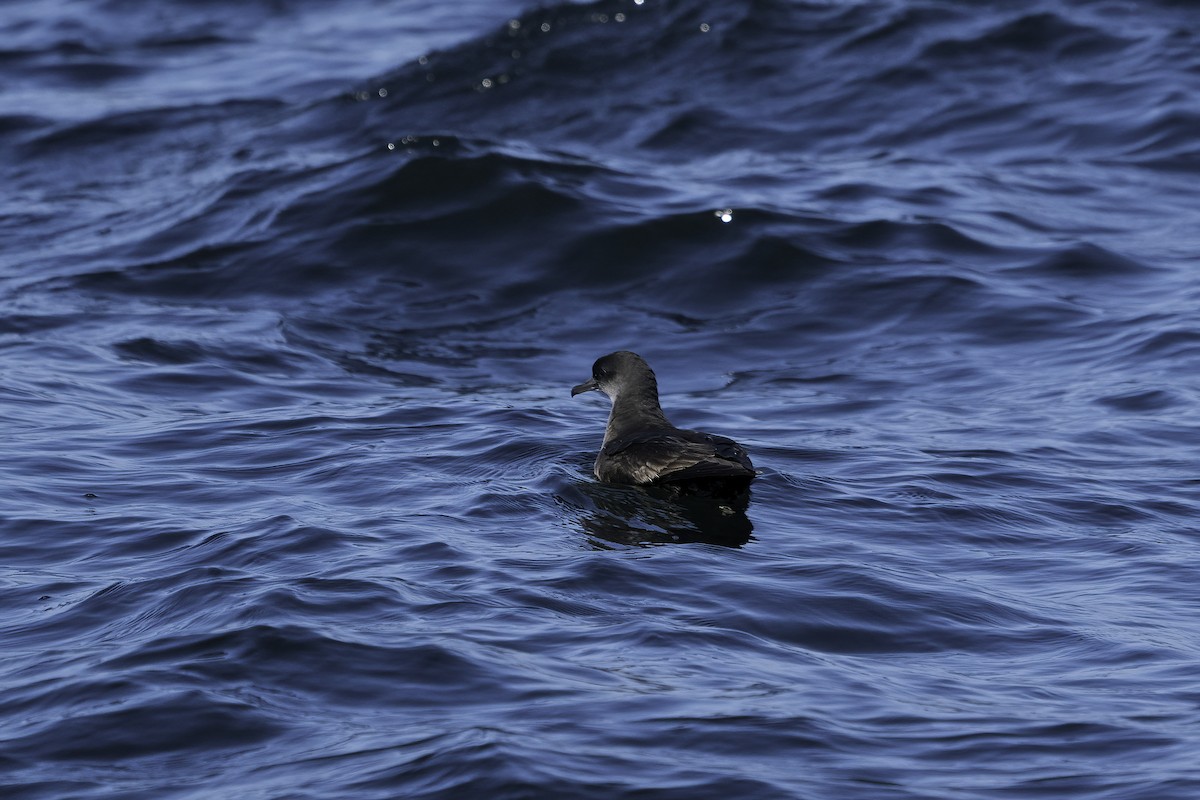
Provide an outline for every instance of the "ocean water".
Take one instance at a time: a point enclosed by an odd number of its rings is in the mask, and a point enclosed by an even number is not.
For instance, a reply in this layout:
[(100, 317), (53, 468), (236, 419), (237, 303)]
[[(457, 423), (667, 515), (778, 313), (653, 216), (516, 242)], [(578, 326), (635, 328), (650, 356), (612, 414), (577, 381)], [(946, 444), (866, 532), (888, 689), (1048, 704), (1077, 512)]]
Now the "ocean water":
[[(347, 798), (1075, 798), (1189, 800), (1200, 795), (1200, 20), (1192, 3), (1052, 0), (964, 3), (941, 0), (609, 0), (591, 4), (510, 2), (33, 0), (0, 6), (0, 797), (328, 800)], [(608, 408), (600, 395), (568, 396), (600, 354), (633, 349), (655, 366), (672, 421), (737, 438), (762, 470), (745, 514), (696, 509), (590, 476)]]

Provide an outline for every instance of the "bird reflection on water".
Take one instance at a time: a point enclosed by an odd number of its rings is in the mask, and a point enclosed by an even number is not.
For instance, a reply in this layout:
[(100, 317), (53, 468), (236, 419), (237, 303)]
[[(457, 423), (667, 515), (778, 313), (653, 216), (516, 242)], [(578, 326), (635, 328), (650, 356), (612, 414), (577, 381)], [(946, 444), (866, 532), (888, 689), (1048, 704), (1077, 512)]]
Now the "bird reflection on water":
[(753, 525), (746, 513), (750, 496), (749, 491), (729, 502), (703, 497), (683, 495), (659, 486), (635, 487), (581, 481), (576, 487), (584, 496), (581, 502), (584, 508), (579, 522), (597, 549), (608, 549), (609, 543), (620, 545), (638, 545), (703, 543), (737, 548), (749, 542), (753, 532)]

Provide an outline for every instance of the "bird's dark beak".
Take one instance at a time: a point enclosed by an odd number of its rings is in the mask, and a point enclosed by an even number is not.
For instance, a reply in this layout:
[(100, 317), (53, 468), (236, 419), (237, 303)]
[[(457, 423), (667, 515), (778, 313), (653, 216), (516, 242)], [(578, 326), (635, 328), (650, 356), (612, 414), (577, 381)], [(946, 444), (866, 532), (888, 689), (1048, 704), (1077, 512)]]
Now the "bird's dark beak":
[(573, 387), (571, 391), (571, 396), (573, 397), (582, 393), (599, 389), (599, 385), (596, 379), (593, 378)]

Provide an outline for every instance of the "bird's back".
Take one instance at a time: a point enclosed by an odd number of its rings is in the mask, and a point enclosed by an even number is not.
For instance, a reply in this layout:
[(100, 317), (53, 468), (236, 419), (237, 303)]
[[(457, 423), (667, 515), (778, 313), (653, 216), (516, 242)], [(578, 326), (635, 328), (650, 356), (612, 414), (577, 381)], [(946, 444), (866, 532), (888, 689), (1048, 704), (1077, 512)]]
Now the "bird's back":
[(701, 432), (674, 428), (657, 428), (615, 438), (604, 445), (597, 459), (595, 469), (596, 476), (602, 481), (640, 485), (653, 484), (695, 484), (699, 489), (705, 484), (740, 489), (746, 488), (755, 475), (754, 467), (744, 449), (731, 439)]

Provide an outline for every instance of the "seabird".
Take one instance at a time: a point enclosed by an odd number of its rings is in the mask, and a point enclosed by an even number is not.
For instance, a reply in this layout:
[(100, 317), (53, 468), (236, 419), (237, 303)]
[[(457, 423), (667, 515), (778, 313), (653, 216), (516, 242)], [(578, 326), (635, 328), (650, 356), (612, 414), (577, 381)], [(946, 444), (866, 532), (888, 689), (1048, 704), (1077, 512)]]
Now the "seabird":
[(655, 374), (640, 355), (627, 351), (618, 351), (602, 357), (593, 364), (591, 379), (572, 388), (571, 396), (598, 389), (613, 401), (602, 446), (595, 463), (594, 474), (598, 480), (608, 483), (661, 486), (689, 494), (706, 494), (718, 497), (736, 496), (745, 493), (756, 473), (750, 459), (742, 447), (729, 438), (701, 432), (676, 428), (668, 421), (661, 408)]

